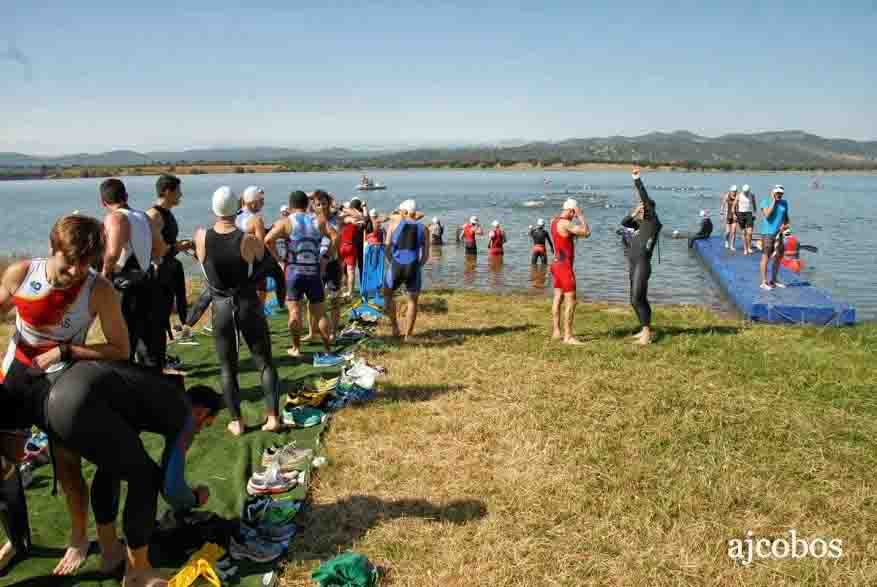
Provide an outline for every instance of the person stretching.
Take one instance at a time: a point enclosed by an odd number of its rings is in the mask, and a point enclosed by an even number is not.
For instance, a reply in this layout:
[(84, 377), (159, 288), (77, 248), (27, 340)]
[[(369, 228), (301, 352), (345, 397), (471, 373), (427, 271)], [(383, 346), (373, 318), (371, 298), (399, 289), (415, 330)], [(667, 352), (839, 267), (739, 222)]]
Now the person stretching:
[(393, 337), (399, 337), (400, 333), (393, 294), (401, 285), (405, 285), (408, 302), (407, 317), (404, 340), (408, 341), (412, 337), (417, 316), (419, 294), (422, 286), (422, 268), (429, 258), (430, 242), (425, 226), (419, 222), (415, 200), (408, 199), (399, 205), (400, 216), (391, 216), (386, 232), (385, 253), (388, 265), (388, 269), (385, 275), (384, 295), (386, 315), (390, 318)]
[[(552, 221), (550, 228), (553, 241), (555, 256), (550, 268), (554, 283), (554, 295), (552, 307), (553, 329), (552, 338), (566, 344), (577, 345), (582, 344), (573, 334), (573, 324), (576, 305), (576, 280), (574, 266), (576, 237), (588, 238), (592, 232), (575, 199), (569, 198), (564, 203), (560, 215)], [(561, 315), (562, 309), (564, 314), (564, 331), (561, 330)], [(578, 225), (571, 222), (575, 217), (579, 220)]]
[(639, 167), (634, 167), (632, 174), (634, 185), (641, 202), (634, 213), (623, 220), (622, 225), (635, 229), (630, 241), (629, 256), (630, 300), (642, 328), (634, 337), (637, 343), (642, 345), (649, 344), (652, 340), (651, 317), (651, 309), (648, 299), (648, 283), (651, 273), (651, 259), (662, 227), (656, 212), (656, 203), (649, 196), (642, 182)]
[(266, 422), (261, 429), (265, 431), (281, 430), (281, 422), (278, 417), (279, 392), (277, 371), (273, 363), (270, 335), (261, 300), (257, 292), (257, 284), (277, 263), (270, 254), (266, 256), (264, 242), (252, 234), (246, 234), (234, 225), (239, 205), (239, 199), (228, 186), (222, 186), (213, 193), (212, 210), (217, 219), (211, 229), (200, 228), (195, 232), (196, 254), (203, 267), (212, 296), (212, 327), (218, 361), (220, 365), (223, 394), (231, 415), (228, 431), (237, 437), (245, 430), (240, 409), (238, 331), (242, 334), (250, 350), (257, 372), (261, 373), (261, 385), (265, 404)]

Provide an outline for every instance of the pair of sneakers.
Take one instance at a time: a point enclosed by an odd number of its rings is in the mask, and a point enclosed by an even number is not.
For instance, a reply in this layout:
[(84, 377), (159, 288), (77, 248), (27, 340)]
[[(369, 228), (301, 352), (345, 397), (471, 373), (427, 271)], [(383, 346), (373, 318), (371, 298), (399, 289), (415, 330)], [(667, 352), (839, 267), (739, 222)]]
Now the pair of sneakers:
[(229, 554), (233, 560), (247, 560), (259, 563), (265, 563), (273, 561), (283, 555), (288, 550), (288, 542), (274, 542), (265, 539), (254, 529), (241, 525), (239, 536), (232, 536), (229, 541)]
[(304, 484), (305, 476), (305, 472), (292, 471), (288, 472), (281, 471), (277, 465), (272, 467), (260, 473), (253, 473), (250, 478), (247, 484), (247, 493), (254, 496), (261, 495), (271, 495), (285, 493), (300, 485)]
[(282, 472), (297, 471), (307, 469), (314, 456), (314, 451), (311, 449), (305, 449), (297, 448), (294, 440), (281, 448), (276, 445), (269, 447), (263, 452), (262, 461), (262, 465), (268, 469), (275, 467)]

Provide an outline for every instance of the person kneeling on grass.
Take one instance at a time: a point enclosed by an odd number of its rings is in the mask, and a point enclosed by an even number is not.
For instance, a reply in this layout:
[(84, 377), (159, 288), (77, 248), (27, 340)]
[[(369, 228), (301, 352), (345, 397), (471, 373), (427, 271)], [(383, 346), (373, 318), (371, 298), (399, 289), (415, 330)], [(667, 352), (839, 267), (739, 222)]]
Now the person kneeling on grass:
[[(155, 520), (158, 494), (178, 513), (207, 504), (209, 493), (207, 486), (189, 487), (185, 479), (186, 454), (195, 436), (206, 426), (210, 426), (223, 404), (222, 397), (210, 388), (200, 385), (184, 391), (181, 377), (163, 376), (137, 366), (120, 363), (85, 361), (74, 364), (59, 380), (48, 397), (44, 426), (59, 445), (76, 452), (97, 467), (91, 489), (91, 501), (97, 527), (98, 541), (102, 555), (102, 571), (109, 573), (125, 565), (124, 587), (155, 587), (167, 585), (148, 560), (148, 547)], [(163, 435), (165, 444), (160, 465), (151, 459), (139, 438), (142, 431)], [(122, 520), (127, 545), (119, 540), (115, 524), (118, 515), (121, 480), (127, 481), (128, 492)]]
[(405, 331), (405, 341), (412, 336), (417, 315), (418, 300), (421, 289), (422, 266), (428, 261), (430, 245), (426, 229), (417, 219), (423, 215), (418, 215), (415, 200), (406, 200), (399, 205), (400, 216), (392, 216), (386, 229), (385, 252), (389, 267), (386, 274), (383, 295), (385, 300), (386, 312), (391, 322), (393, 336), (398, 337), (400, 333), (393, 294), (401, 285), (405, 284), (408, 300), (408, 308), (406, 313), (408, 321)]

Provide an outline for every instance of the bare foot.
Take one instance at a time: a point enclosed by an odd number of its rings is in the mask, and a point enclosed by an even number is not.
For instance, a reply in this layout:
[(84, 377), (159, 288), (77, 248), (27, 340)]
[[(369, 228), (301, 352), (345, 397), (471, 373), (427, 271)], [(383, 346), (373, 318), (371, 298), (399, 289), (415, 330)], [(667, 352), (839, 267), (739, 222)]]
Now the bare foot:
[(6, 570), (6, 566), (10, 564), (17, 553), (17, 551), (11, 542), (7, 542), (0, 550), (0, 571)]
[(650, 334), (644, 333), (643, 335), (638, 338), (635, 342), (635, 344), (643, 346), (646, 345), (651, 344), (652, 340), (652, 336)]
[(289, 356), (295, 358), (300, 358), (301, 354), (300, 350), (292, 347), (289, 347), (286, 352)]
[(266, 423), (261, 427), (261, 431), (276, 432), (281, 431), (283, 428), (281, 421), (275, 416), (268, 416)]
[(111, 574), (122, 566), (126, 559), (126, 549), (124, 545), (121, 541), (117, 541), (113, 548), (109, 551), (101, 554), (102, 560), (100, 568), (100, 572), (104, 574)]
[(168, 587), (168, 581), (161, 576), (157, 570), (152, 568), (135, 571), (131, 571), (126, 574), (122, 582), (122, 587)]
[(77, 572), (87, 558), (90, 544), (87, 539), (82, 542), (71, 544), (68, 546), (62, 558), (53, 570), (53, 574), (62, 576), (71, 575)]
[(562, 340), (563, 344), (572, 345), (583, 345), (584, 343), (576, 338), (574, 337), (567, 337)]
[(227, 430), (234, 436), (241, 436), (243, 433), (243, 426), (241, 420), (233, 420), (227, 425)]
[(555, 340), (561, 340), (562, 338), (562, 333), (559, 331), (554, 331), (552, 335), (552, 339)]

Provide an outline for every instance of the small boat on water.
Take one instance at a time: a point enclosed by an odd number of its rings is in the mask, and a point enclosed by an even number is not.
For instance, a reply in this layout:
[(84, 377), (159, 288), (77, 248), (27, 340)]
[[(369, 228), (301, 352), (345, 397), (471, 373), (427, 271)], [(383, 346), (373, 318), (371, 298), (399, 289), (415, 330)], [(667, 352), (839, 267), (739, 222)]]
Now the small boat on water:
[(522, 206), (527, 207), (541, 207), (545, 205), (545, 201), (543, 200), (529, 200), (531, 201), (526, 201), (522, 203)]
[(374, 182), (374, 180), (365, 175), (363, 175), (360, 181), (359, 185), (356, 186), (356, 190), (361, 191), (367, 191), (384, 190), (388, 188), (385, 185)]

